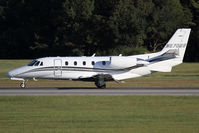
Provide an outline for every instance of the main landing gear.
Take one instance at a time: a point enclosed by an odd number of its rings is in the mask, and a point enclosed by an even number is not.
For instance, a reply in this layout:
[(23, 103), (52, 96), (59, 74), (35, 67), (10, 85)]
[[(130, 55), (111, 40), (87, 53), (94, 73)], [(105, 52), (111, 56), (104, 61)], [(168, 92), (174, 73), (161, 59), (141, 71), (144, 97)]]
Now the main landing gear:
[(106, 88), (106, 84), (104, 82), (103, 84), (97, 83), (95, 81), (95, 86), (96, 84), (97, 88), (101, 88), (102, 89)]
[(106, 88), (106, 85), (104, 81), (104, 75), (98, 75), (98, 76), (95, 81), (95, 85), (99, 88)]

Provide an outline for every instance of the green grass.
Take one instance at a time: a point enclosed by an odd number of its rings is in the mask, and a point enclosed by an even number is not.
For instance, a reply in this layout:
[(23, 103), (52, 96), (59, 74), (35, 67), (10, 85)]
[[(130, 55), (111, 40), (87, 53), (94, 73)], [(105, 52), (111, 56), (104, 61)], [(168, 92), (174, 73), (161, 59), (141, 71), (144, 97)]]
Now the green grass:
[[(173, 68), (172, 72), (168, 73), (156, 73), (149, 75), (143, 77), (126, 80), (125, 79), (125, 83), (118, 84), (118, 83), (113, 82), (109, 82), (107, 83), (107, 87), (199, 87), (199, 63), (184, 63), (180, 65), (177, 65), (179, 66)], [(0, 85), (1, 87), (6, 86), (19, 86), (20, 81), (13, 81), (9, 80), (6, 76), (6, 72), (15, 68), (25, 65), (32, 60), (0, 60)], [(31, 81), (27, 82), (29, 87), (38, 86), (45, 86), (64, 87), (95, 87), (94, 83), (90, 82), (70, 81), (40, 80), (37, 82), (31, 80)]]
[(156, 96), (112, 96), (108, 97), (100, 96), (88, 96), (84, 97), (78, 96), (56, 97), (27, 97), (22, 96), (18, 97), (0, 97), (0, 132), (3, 133), (75, 133), (149, 133), (199, 133), (199, 97), (170, 97), (162, 96), (164, 97)]

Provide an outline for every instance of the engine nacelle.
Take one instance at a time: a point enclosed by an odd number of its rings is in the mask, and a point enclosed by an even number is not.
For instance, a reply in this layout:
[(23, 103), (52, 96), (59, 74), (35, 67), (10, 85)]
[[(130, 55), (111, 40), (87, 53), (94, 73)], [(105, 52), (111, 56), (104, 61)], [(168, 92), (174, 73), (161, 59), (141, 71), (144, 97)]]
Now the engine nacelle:
[(135, 58), (126, 57), (122, 57), (118, 56), (120, 57), (116, 56), (118, 57), (113, 56), (111, 57), (110, 58), (110, 62), (109, 66), (110, 68), (121, 69), (131, 67), (137, 65), (137, 59)]

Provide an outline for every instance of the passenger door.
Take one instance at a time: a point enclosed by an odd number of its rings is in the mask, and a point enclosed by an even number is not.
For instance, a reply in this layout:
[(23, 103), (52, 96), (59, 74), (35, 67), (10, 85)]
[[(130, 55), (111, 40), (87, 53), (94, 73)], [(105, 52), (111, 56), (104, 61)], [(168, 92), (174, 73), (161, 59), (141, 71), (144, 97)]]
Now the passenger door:
[(62, 60), (60, 59), (55, 59), (54, 62), (54, 75), (55, 77), (59, 77), (62, 76)]

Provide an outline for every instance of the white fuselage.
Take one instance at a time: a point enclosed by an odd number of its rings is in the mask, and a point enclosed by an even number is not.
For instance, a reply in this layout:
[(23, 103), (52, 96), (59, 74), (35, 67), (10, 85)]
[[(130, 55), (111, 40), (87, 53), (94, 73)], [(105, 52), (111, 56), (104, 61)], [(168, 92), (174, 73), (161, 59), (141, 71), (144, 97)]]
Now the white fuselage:
[(112, 75), (115, 80), (120, 80), (137, 77), (152, 73), (151, 72), (151, 71), (147, 69), (137, 61), (137, 58), (131, 57), (110, 56), (106, 56), (104, 57), (48, 57), (36, 59), (36, 61), (39, 61), (40, 63), (36, 65), (35, 64), (31, 66), (28, 65), (9, 71), (7, 75), (12, 78), (20, 79), (21, 78), (30, 78), (57, 79), (69, 79), (80, 80), (84, 78), (88, 78), (97, 75), (101, 74), (106, 75), (104, 74)]

